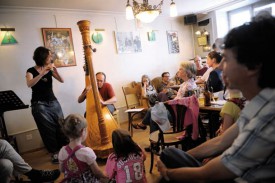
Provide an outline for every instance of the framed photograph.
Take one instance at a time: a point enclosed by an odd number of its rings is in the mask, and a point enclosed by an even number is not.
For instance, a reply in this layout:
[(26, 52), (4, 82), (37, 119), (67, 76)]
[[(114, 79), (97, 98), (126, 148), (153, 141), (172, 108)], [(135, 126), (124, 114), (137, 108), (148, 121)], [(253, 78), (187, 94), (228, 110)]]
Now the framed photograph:
[(142, 52), (141, 41), (140, 42), (140, 37), (138, 32), (115, 32), (115, 36), (116, 42), (117, 51), (119, 54), (122, 53), (135, 53)]
[(44, 44), (45, 47), (51, 50), (53, 62), (54, 63), (56, 67), (61, 67), (76, 66), (76, 62), (73, 44), (71, 29), (69, 28), (42, 28), (42, 32)]
[(173, 53), (179, 53), (179, 48), (178, 33), (175, 31), (167, 31), (167, 37), (168, 45), (168, 49), (170, 54)]

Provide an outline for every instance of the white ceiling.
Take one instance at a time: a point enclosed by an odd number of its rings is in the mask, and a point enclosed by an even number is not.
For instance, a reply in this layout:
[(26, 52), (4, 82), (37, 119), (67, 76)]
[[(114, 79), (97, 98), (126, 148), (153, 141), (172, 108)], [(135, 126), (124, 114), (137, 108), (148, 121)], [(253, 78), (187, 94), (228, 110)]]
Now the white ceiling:
[[(124, 13), (127, 0), (0, 0), (0, 6), (24, 7), (39, 8), (69, 9), (84, 10), (101, 12)], [(228, 6), (238, 2), (244, 1), (246, 0), (174, 0), (178, 9), (178, 13), (181, 17), (181, 15), (205, 13), (218, 8)], [(169, 6), (172, 0), (164, 0), (162, 10), (162, 14), (166, 16), (169, 15)], [(149, 0), (149, 4), (156, 5), (161, 1), (159, 0)], [(130, 0), (130, 4), (132, 5), (132, 0)], [(142, 2), (142, 0), (137, 0), (138, 2)]]

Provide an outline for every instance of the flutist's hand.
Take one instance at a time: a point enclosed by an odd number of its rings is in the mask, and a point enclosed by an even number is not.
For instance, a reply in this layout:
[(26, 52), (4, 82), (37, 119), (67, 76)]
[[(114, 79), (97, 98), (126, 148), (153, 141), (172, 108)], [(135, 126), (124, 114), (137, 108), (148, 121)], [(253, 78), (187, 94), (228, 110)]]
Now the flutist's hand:
[(46, 75), (49, 71), (53, 69), (52, 64), (48, 64), (50, 65), (43, 66), (42, 69), (41, 73), (42, 75)]

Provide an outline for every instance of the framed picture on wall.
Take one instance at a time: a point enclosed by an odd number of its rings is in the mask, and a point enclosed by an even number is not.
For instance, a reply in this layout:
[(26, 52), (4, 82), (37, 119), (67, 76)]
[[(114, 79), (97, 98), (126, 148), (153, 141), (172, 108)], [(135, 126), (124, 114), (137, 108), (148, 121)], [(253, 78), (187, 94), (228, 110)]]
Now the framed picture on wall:
[(150, 31), (152, 32), (148, 32), (148, 41), (156, 41), (156, 35), (155, 31)]
[(116, 42), (117, 51), (119, 54), (122, 53), (135, 53), (142, 52), (141, 41), (140, 42), (140, 37), (138, 32), (115, 32), (115, 36)]
[(201, 46), (206, 46), (208, 44), (207, 37), (208, 36), (200, 36), (196, 39), (198, 40), (198, 45)]
[(69, 28), (41, 28), (43, 37), (44, 45), (47, 48), (51, 50), (53, 62), (54, 63), (56, 67), (61, 67), (76, 66), (76, 61), (74, 51), (72, 36), (71, 29)]
[(173, 53), (179, 53), (179, 48), (178, 33), (175, 31), (167, 31), (167, 37), (168, 45), (168, 49), (170, 54)]

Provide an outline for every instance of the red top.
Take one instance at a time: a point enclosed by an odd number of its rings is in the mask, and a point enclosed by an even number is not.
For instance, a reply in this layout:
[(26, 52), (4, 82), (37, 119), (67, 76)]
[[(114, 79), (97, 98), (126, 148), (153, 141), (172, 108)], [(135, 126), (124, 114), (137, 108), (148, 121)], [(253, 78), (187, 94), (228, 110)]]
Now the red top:
[(113, 97), (114, 96), (115, 96), (114, 90), (113, 90), (112, 86), (108, 83), (104, 83), (102, 87), (103, 88), (100, 88), (98, 89), (101, 96), (104, 101), (105, 101)]
[(206, 67), (201, 68), (203, 69), (197, 70), (197, 74), (195, 75), (199, 76), (203, 76), (203, 75), (207, 70), (209, 68)]

